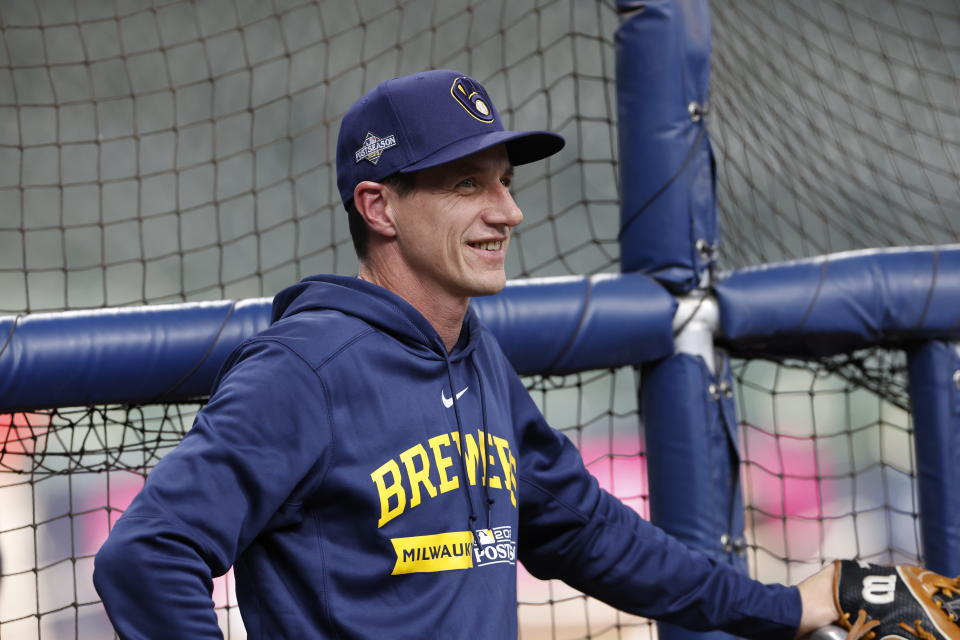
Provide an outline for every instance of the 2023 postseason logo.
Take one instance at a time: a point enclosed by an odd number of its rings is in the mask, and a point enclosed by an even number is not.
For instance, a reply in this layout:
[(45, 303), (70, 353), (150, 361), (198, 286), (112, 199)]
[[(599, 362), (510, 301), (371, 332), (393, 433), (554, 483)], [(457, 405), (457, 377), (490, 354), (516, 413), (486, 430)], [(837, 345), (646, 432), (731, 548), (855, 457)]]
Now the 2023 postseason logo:
[(471, 531), (463, 531), (390, 539), (397, 556), (392, 575), (476, 568), (501, 563), (516, 564), (516, 541), (512, 538), (512, 526), (502, 526), (489, 529), (478, 530), (476, 539)]
[(355, 160), (357, 164), (362, 160), (366, 160), (375, 165), (379, 162), (381, 156), (384, 151), (397, 145), (395, 134), (379, 137), (370, 132), (367, 132), (363, 145), (355, 151)]

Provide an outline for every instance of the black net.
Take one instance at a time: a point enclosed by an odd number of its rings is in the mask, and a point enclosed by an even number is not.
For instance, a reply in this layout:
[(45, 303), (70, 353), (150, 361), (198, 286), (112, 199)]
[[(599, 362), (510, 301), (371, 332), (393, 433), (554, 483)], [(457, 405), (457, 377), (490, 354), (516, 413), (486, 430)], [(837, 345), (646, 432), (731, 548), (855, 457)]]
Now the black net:
[(960, 238), (960, 4), (953, 0), (724, 0), (711, 3), (714, 39), (711, 102), (711, 129), (718, 160), (718, 194), (724, 241), (721, 254), (727, 268), (863, 248), (957, 242)]
[[(147, 473), (165, 453), (175, 447), (192, 422), (199, 405), (156, 405), (148, 406), (102, 406), (0, 415), (0, 551), (3, 555), (2, 582), (0, 586), (0, 639), (83, 638), (90, 640), (115, 637), (92, 583), (93, 557), (106, 538), (110, 528), (143, 485)], [(220, 579), (214, 594), (225, 620), (232, 610), (227, 608), (228, 581)]]
[(515, 192), (526, 218), (508, 265), (508, 277), (595, 272), (615, 268), (619, 253), (612, 39), (617, 20), (612, 2), (472, 0), (236, 2), (232, 0), (115, 2), (111, 0), (0, 0), (0, 287), (0, 314), (146, 303), (267, 296), (311, 273), (355, 273), (357, 264), (335, 182), (334, 153), (340, 117), (355, 99), (385, 79), (428, 68), (454, 68), (471, 74), (489, 89), (508, 128), (556, 130), (567, 138), (566, 149), (545, 162), (518, 169)]
[[(764, 581), (796, 583), (826, 562), (838, 558), (859, 558), (882, 564), (902, 562), (920, 564), (920, 554), (913, 433), (905, 395), (905, 359), (902, 352), (871, 351), (826, 362), (774, 362), (763, 360), (740, 361), (735, 370), (742, 455), (742, 477), (747, 519), (748, 556), (753, 574)], [(890, 381), (878, 394), (876, 380)]]

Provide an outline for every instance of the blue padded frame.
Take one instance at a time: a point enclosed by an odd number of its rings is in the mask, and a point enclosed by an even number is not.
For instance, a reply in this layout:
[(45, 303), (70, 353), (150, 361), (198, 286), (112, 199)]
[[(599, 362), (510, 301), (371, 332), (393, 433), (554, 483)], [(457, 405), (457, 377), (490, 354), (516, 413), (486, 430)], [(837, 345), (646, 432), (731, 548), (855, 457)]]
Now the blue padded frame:
[[(271, 298), (50, 313), (0, 318), (0, 411), (8, 411), (108, 403), (132, 403), (183, 400), (207, 395), (222, 363), (238, 344), (270, 323)], [(639, 274), (513, 281), (498, 295), (474, 300), (472, 306), (494, 334), (519, 373), (559, 374), (599, 368), (628, 365), (667, 356), (673, 351), (671, 324), (677, 302), (653, 280)]]
[(915, 439), (921, 541), (925, 565), (929, 569), (948, 576), (960, 575), (960, 456), (960, 343), (932, 341), (908, 351), (908, 371)]
[(617, 65), (619, 156), (622, 191), (620, 241), (622, 271), (647, 273), (675, 293), (685, 293), (699, 286), (714, 263), (719, 234), (715, 208), (715, 164), (707, 130), (706, 115), (709, 109), (709, 83), (711, 38), (707, 0), (618, 0), (617, 7), (623, 20), (615, 36)]
[(876, 249), (827, 255), (815, 258), (753, 267), (733, 272), (714, 286), (720, 310), (722, 341), (739, 352), (814, 358), (876, 345), (891, 345), (956, 336), (960, 329), (960, 244), (937, 246)]

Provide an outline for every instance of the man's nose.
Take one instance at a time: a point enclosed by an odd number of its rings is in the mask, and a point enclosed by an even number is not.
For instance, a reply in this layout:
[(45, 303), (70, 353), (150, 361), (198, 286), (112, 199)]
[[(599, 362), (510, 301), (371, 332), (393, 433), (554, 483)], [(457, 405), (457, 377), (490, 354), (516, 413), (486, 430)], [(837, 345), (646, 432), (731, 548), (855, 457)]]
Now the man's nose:
[(486, 222), (492, 224), (505, 224), (510, 227), (518, 226), (523, 219), (523, 214), (516, 202), (512, 194), (507, 186), (502, 185), (497, 187), (494, 199), (487, 211)]

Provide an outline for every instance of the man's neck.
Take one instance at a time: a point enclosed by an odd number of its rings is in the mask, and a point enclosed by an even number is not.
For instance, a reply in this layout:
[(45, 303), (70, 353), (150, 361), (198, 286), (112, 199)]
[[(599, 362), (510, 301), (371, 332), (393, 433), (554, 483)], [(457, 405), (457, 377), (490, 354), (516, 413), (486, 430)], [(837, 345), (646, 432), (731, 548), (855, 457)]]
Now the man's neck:
[(459, 339), (463, 322), (469, 303), (469, 298), (456, 298), (443, 294), (437, 294), (433, 287), (425, 287), (421, 282), (389, 274), (386, 270), (377, 269), (366, 264), (361, 264), (359, 272), (360, 279), (378, 285), (402, 297), (423, 315), (438, 333), (448, 352), (452, 350)]

